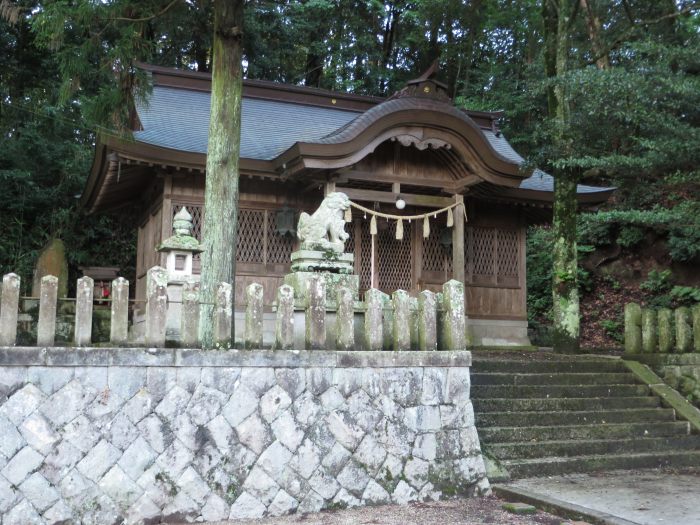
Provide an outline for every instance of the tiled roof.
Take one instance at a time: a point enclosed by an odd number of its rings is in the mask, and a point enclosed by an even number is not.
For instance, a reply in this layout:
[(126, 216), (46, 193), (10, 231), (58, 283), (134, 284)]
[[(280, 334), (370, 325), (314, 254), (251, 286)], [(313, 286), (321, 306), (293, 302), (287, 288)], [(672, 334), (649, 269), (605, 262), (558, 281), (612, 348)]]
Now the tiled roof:
[[(547, 192), (554, 192), (554, 177), (539, 169), (535, 169), (533, 173), (529, 178), (525, 179), (521, 182), (519, 187), (522, 189)], [(603, 192), (607, 192), (615, 188), (605, 187), (599, 187), (579, 184), (577, 187), (577, 194), (589, 194)]]

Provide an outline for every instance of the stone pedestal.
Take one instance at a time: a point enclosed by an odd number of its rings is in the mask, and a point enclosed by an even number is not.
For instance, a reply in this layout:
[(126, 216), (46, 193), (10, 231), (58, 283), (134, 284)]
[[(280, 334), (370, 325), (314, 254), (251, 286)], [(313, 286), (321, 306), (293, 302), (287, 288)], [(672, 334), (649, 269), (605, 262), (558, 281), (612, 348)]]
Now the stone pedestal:
[(308, 281), (314, 276), (322, 276), (325, 282), (326, 290), (326, 305), (334, 309), (336, 304), (336, 290), (340, 287), (348, 288), (351, 292), (354, 299), (357, 300), (359, 296), (359, 276), (355, 275), (343, 274), (328, 272), (297, 271), (286, 275), (284, 279), (284, 284), (291, 286), (294, 290), (295, 305), (304, 308), (308, 301), (307, 291), (308, 289)]
[(320, 250), (315, 246), (306, 246), (304, 242), (301, 249), (291, 254), (291, 268), (293, 272), (329, 272), (339, 274), (352, 274), (354, 270), (354, 257), (352, 253), (339, 253), (332, 250)]

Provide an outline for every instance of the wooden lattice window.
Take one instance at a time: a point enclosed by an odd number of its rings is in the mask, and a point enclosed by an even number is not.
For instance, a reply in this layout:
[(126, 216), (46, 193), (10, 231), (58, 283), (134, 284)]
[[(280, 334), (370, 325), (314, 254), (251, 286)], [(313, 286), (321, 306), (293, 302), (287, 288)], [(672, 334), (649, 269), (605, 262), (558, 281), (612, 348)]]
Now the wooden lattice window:
[(471, 227), (471, 234), (468, 238), (470, 242), (470, 255), (472, 271), (471, 273), (475, 283), (484, 280), (492, 280), (495, 275), (495, 260), (494, 242), (496, 237), (494, 228), (476, 227)]
[(497, 239), (498, 240), (497, 253), (498, 277), (518, 277), (518, 272), (519, 253), (518, 250), (518, 232), (514, 230), (498, 230)]
[(266, 262), (272, 264), (290, 264), (291, 256), (295, 246), (295, 237), (289, 234), (285, 235), (280, 235), (276, 229), (276, 211), (267, 211), (267, 223), (266, 252), (267, 250)]
[(466, 250), (465, 259), (466, 269), (465, 274), (467, 282), (476, 285), (485, 285), (515, 287), (519, 286), (520, 269), (520, 254), (521, 232), (515, 229), (506, 229), (490, 227), (470, 227), (465, 228), (465, 236)]
[(392, 292), (399, 289), (410, 290), (412, 285), (413, 265), (413, 254), (411, 238), (412, 224), (404, 220), (404, 240), (396, 240), (394, 228), (380, 229), (377, 235), (376, 256), (376, 263), (378, 274), (378, 288), (386, 292)]
[(445, 272), (448, 261), (451, 265), (451, 251), (448, 246), (443, 246), (440, 242), (442, 231), (436, 227), (432, 226), (431, 230), (428, 238), (423, 238), (422, 260), (422, 267), (424, 271), (433, 272)]

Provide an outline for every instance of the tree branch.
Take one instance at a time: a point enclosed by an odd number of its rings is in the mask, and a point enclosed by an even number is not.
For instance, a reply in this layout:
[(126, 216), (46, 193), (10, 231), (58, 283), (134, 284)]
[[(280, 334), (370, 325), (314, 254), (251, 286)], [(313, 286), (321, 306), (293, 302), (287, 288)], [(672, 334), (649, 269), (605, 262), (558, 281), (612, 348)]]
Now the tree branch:
[(110, 17), (105, 20), (117, 21), (138, 22), (145, 22), (159, 17), (164, 14), (181, 0), (173, 0), (167, 5), (159, 12), (149, 16), (140, 18), (118, 17)]

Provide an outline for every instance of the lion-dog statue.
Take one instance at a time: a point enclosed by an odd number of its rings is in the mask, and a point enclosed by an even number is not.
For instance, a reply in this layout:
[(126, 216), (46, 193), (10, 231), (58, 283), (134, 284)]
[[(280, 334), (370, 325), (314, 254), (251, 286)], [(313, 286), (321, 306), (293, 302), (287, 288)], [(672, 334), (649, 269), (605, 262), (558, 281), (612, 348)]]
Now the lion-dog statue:
[(297, 231), (297, 236), (303, 243), (324, 249), (330, 249), (338, 253), (344, 253), (344, 245), (349, 236), (344, 230), (345, 223), (344, 218), (344, 211), (350, 207), (350, 202), (347, 196), (341, 192), (332, 192), (326, 196), (317, 210), (311, 215), (302, 211), (299, 219)]

